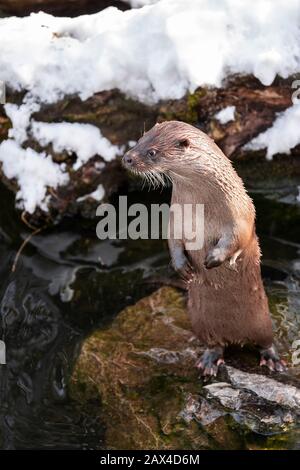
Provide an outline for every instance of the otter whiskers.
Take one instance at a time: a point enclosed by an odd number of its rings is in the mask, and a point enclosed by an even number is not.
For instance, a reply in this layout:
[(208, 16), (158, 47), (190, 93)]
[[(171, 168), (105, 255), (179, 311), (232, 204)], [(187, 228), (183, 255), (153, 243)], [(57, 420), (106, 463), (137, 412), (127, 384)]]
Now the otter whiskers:
[(149, 187), (149, 190), (152, 186), (155, 189), (162, 187), (163, 188), (167, 186), (172, 182), (171, 178), (164, 174), (152, 170), (148, 170), (144, 172), (141, 172), (134, 170), (134, 173), (139, 175), (143, 177), (143, 183), (142, 187), (143, 189), (147, 183)]

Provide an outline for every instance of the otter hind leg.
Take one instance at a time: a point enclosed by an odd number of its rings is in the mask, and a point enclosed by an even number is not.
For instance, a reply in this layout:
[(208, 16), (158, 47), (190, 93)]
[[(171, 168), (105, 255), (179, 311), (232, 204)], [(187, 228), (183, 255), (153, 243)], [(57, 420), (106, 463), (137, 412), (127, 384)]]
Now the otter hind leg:
[(285, 362), (286, 361), (281, 360), (279, 355), (278, 354), (274, 345), (272, 345), (268, 348), (260, 348), (261, 359), (260, 362), (260, 366), (264, 366), (268, 367), (270, 371), (283, 372), (287, 370), (287, 366)]
[(203, 354), (199, 360), (196, 364), (196, 366), (200, 371), (202, 376), (207, 377), (216, 376), (218, 371), (219, 366), (224, 363), (223, 352), (224, 354), (224, 348), (220, 346), (215, 346), (217, 347), (206, 349)]

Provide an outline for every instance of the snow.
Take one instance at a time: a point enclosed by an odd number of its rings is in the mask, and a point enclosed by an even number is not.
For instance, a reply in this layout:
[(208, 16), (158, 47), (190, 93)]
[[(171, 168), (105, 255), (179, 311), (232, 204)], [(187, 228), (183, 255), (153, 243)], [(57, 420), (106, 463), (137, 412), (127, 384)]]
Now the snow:
[(44, 13), (33, 14), (25, 18), (5, 18), (0, 20), (0, 79), (15, 89), (26, 89), (43, 102), (53, 102), (66, 94), (75, 93), (84, 99), (99, 91), (116, 87), (128, 94), (143, 101), (155, 101), (168, 98), (179, 98), (188, 90), (193, 91), (202, 84), (219, 86), (229, 73), (252, 73), (265, 85), (270, 85), (277, 74), (286, 77), (299, 71), (300, 59), (299, 26), (300, 9), (299, 0), (276, 0), (276, 8), (273, 0), (258, 0), (253, 8), (253, 0), (238, 1), (234, 0), (162, 0), (154, 4), (123, 12), (111, 7), (93, 15), (87, 15), (74, 18), (57, 18)]
[(0, 150), (0, 159), (4, 173), (10, 179), (17, 178), (20, 188), (17, 194), (17, 200), (22, 201), (21, 207), (30, 213), (33, 213), (37, 205), (46, 211), (47, 205), (46, 189), (48, 185), (55, 189), (59, 185), (65, 184), (68, 180), (68, 175), (63, 172), (64, 167), (53, 162), (50, 156), (45, 153), (38, 153), (30, 148), (25, 149), (21, 148), (19, 144), (13, 140), (9, 139), (1, 143)]
[(227, 107), (221, 110), (217, 113), (216, 113), (215, 117), (220, 123), (224, 125), (231, 121), (235, 120), (235, 110), (236, 110), (235, 106), (227, 106)]
[(97, 189), (94, 191), (77, 199), (78, 202), (81, 202), (89, 198), (91, 198), (97, 201), (101, 201), (103, 198), (105, 194), (105, 191), (103, 186), (101, 185), (99, 185)]
[[(7, 142), (0, 143), (0, 152), (5, 161), (4, 150), (9, 149), (20, 163), (37, 161), (37, 154), (22, 148), (28, 137), (34, 134), (40, 142), (53, 144), (55, 148), (78, 153), (77, 168), (91, 156), (101, 151), (108, 160), (118, 154), (119, 150), (110, 144), (97, 129), (60, 123), (43, 124), (32, 122), (32, 114), (44, 103), (54, 103), (68, 95), (76, 95), (85, 100), (97, 92), (117, 88), (129, 96), (146, 103), (153, 103), (163, 99), (179, 99), (188, 91), (193, 92), (197, 87), (205, 85), (219, 86), (229, 74), (252, 74), (260, 80), (263, 85), (270, 85), (277, 75), (285, 78), (300, 71), (300, 0), (292, 0), (251, 0), (129, 0), (132, 7), (141, 7), (123, 12), (111, 7), (92, 15), (85, 15), (74, 18), (58, 18), (41, 12), (24, 18), (11, 17), (0, 19), (0, 79), (13, 90), (26, 91), (23, 103), (20, 107), (9, 103), (4, 108), (14, 124)], [(294, 124), (299, 112), (292, 108), (281, 122), (279, 117), (267, 136), (260, 136), (254, 145), (262, 145), (267, 137), (271, 142), (265, 142), (269, 158), (279, 149), (285, 151), (300, 141), (299, 133)], [(29, 197), (21, 182), (21, 178), (16, 170), (16, 176), (20, 186), (20, 197), (25, 194), (24, 205), (28, 206)], [(34, 196), (29, 206), (45, 204), (42, 189), (40, 193), (41, 200)], [(283, 138), (276, 135), (277, 131), (288, 124), (292, 127)], [(57, 176), (56, 184), (63, 171), (53, 164), (51, 174)], [(41, 160), (50, 167), (50, 158), (42, 154)]]
[(291, 149), (300, 143), (300, 104), (299, 102), (278, 115), (271, 128), (260, 134), (251, 141), (245, 146), (244, 145), (245, 150), (252, 150), (267, 149), (266, 158), (271, 159), (277, 153), (289, 154)]
[(81, 165), (85, 163), (92, 157), (96, 155), (101, 155), (106, 161), (110, 161), (122, 153), (122, 149), (111, 144), (109, 140), (102, 136), (98, 128), (89, 124), (61, 122), (62, 123), (49, 123), (32, 121), (31, 128), (31, 133), (36, 140), (44, 147), (49, 144), (53, 145), (54, 152), (58, 153), (65, 151), (76, 154), (77, 159), (73, 167), (76, 171)]
[(93, 156), (101, 155), (105, 161), (110, 161), (122, 152), (122, 148), (111, 144), (109, 140), (102, 136), (98, 128), (89, 124), (63, 122), (59, 123), (52, 123), (38, 122), (30, 119), (31, 113), (39, 109), (39, 105), (30, 101), (19, 106), (9, 103), (5, 105), (6, 113), (12, 121), (13, 127), (9, 132), (9, 139), (0, 143), (0, 161), (6, 178), (16, 178), (20, 189), (17, 195), (18, 206), (32, 214), (38, 206), (47, 212), (47, 200), (46, 196), (47, 186), (56, 187), (67, 182), (69, 178), (65, 170), (65, 165), (54, 163), (50, 155), (35, 152), (32, 148), (24, 149), (20, 146), (31, 136), (43, 147), (52, 144), (54, 152), (58, 153), (64, 151), (76, 154), (77, 158), (73, 166), (74, 170), (78, 169)]
[(9, 131), (9, 137), (14, 139), (20, 144), (24, 143), (27, 138), (27, 130), (30, 125), (31, 116), (33, 113), (38, 111), (40, 107), (37, 103), (29, 101), (24, 103), (20, 106), (11, 103), (7, 103), (4, 107), (7, 115), (10, 119), (12, 123), (12, 127)]

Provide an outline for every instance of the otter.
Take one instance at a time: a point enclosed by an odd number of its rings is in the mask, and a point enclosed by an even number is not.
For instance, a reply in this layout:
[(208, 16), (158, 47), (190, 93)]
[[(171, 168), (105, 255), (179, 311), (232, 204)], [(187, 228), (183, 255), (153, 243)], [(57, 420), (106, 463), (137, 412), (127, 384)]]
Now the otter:
[(204, 243), (202, 249), (189, 251), (184, 236), (179, 240), (169, 236), (168, 242), (172, 263), (175, 269), (185, 281), (188, 293), (188, 310), (194, 332), (206, 349), (196, 365), (203, 376), (216, 376), (220, 365), (224, 363), (224, 350), (226, 346), (233, 344), (243, 345), (252, 343), (258, 347), (261, 355), (260, 365), (266, 366), (272, 371), (283, 372), (286, 368), (286, 364), (279, 356), (273, 343), (273, 332), (267, 297), (263, 285), (260, 266), (261, 253), (255, 227), (255, 210), (252, 200), (246, 191), (243, 182), (236, 172), (229, 160), (211, 138), (197, 128), (183, 122), (167, 121), (156, 125), (142, 136), (135, 146), (124, 155), (123, 163), (126, 168), (145, 177), (159, 181), (166, 177), (172, 181), (172, 197), (171, 204), (204, 204)]

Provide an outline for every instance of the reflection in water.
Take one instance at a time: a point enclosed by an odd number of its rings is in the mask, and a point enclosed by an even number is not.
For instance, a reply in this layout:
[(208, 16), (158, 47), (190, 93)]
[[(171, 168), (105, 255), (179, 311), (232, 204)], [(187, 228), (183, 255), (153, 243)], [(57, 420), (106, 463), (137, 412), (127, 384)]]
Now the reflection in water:
[[(14, 212), (12, 204), (9, 211), (6, 205), (0, 216), (0, 243), (1, 311), (0, 338), (6, 342), (7, 364), (0, 366), (0, 447), (4, 449), (27, 448), (103, 448), (103, 427), (91, 413), (76, 409), (76, 405), (68, 400), (67, 385), (74, 361), (78, 354), (82, 340), (94, 328), (110, 321), (123, 308), (149, 292), (149, 286), (142, 282), (142, 275), (151, 271), (151, 265), (161, 257), (161, 242), (154, 242), (143, 254), (143, 270), (136, 264), (143, 250), (136, 242), (127, 244), (127, 251), (131, 253), (130, 257), (121, 254), (126, 250), (126, 243), (98, 242), (93, 230), (78, 231), (66, 230), (54, 231), (33, 238), (30, 244), (22, 254), (15, 273), (10, 273), (16, 251), (27, 234), (16, 218), (12, 218)], [(10, 197), (5, 191), (4, 197)], [(164, 252), (165, 260), (168, 253)]]
[[(94, 229), (78, 230), (66, 228), (36, 235), (22, 254), (15, 273), (10, 272), (16, 251), (27, 234), (14, 215), (12, 202), (1, 207), (0, 220), (0, 246), (1, 310), (0, 338), (6, 342), (7, 356), (7, 365), (0, 365), (0, 447), (4, 449), (27, 448), (90, 448), (97, 449), (105, 447), (105, 430), (89, 410), (77, 409), (68, 397), (67, 388), (68, 380), (82, 341), (94, 328), (107, 324), (122, 308), (148, 293), (151, 288), (142, 282), (143, 278), (168, 267), (169, 259), (165, 243), (158, 241), (101, 242), (96, 239)], [(288, 350), (294, 340), (298, 338), (300, 297), (299, 284), (300, 248), (298, 235), (300, 212), (295, 206), (284, 205), (257, 195), (258, 228), (261, 235), (264, 258), (264, 274), (279, 337), (283, 348)], [(288, 206), (289, 220), (281, 218)], [(5, 191), (4, 200), (8, 200), (9, 196)], [(140, 201), (140, 194), (134, 197)]]
[[(2, 336), (6, 344), (7, 354), (7, 366), (2, 366), (1, 375), (2, 448), (6, 449), (19, 447), (24, 448), (34, 445), (41, 448), (44, 443), (62, 446), (72, 443), (72, 435), (66, 434), (60, 429), (68, 417), (68, 408), (62, 410), (59, 404), (66, 399), (66, 377), (71, 366), (74, 353), (74, 348), (80, 337), (80, 332), (65, 322), (59, 309), (47, 292), (47, 283), (38, 279), (26, 268), (19, 267), (17, 276), (7, 275), (7, 281), (3, 286), (1, 306), (2, 318)], [(81, 432), (84, 443), (84, 430), (78, 428), (76, 434)], [(53, 406), (57, 402), (57, 407)]]

